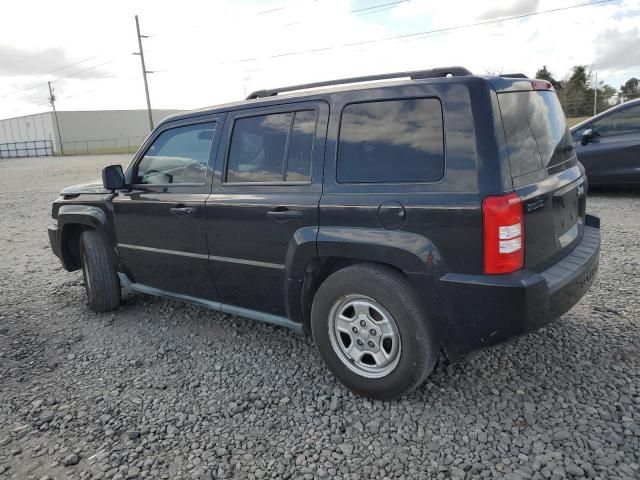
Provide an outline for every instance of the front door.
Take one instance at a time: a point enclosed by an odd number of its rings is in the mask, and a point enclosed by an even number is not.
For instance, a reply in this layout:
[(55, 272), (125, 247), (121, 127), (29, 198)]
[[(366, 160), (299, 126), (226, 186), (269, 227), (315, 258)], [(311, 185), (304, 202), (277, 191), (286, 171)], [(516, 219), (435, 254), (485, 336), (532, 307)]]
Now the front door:
[(182, 121), (168, 124), (155, 132), (127, 172), (127, 177), (132, 183), (131, 191), (119, 193), (113, 202), (115, 227), (122, 272), (127, 274), (132, 282), (169, 292), (217, 301), (218, 297), (208, 269), (208, 254), (204, 228), (205, 202), (211, 190), (213, 155), (216, 149), (222, 118), (209, 116), (196, 123)]
[(579, 160), (584, 165), (590, 183), (599, 184), (634, 183), (640, 183), (640, 106), (635, 106), (612, 113), (598, 120), (591, 125), (593, 136), (590, 142), (582, 145), (579, 138), (576, 147)]
[(206, 204), (206, 228), (212, 274), (223, 302), (232, 305), (281, 316), (285, 316), (284, 293), (286, 255), (294, 249), (296, 243), (310, 239), (314, 244), (318, 227), (318, 207), (321, 194), (325, 136), (328, 113), (327, 105), (320, 102), (306, 102), (292, 105), (254, 109), (229, 114), (220, 144), (212, 193)]

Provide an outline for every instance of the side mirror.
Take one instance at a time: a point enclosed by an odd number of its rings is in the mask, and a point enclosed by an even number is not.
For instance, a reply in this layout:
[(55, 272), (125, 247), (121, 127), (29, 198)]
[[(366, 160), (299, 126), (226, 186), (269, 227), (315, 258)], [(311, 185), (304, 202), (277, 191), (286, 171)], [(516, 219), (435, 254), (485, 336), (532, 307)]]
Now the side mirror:
[(599, 134), (591, 128), (589, 128), (583, 132), (581, 140), (581, 144), (584, 145), (588, 144), (589, 142), (593, 141), (594, 137), (599, 136)]
[(116, 190), (126, 188), (125, 179), (122, 167), (121, 165), (109, 165), (111, 166), (104, 167), (102, 171), (102, 180), (104, 188), (108, 190)]

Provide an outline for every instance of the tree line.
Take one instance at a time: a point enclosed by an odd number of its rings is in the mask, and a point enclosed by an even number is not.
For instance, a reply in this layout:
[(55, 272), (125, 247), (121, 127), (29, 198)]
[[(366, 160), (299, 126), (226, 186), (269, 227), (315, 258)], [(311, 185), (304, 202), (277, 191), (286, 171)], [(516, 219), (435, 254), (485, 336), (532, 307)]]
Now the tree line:
[(638, 78), (633, 77), (629, 79), (617, 90), (610, 85), (602, 83), (595, 84), (595, 76), (592, 70), (586, 65), (576, 65), (564, 79), (560, 80), (555, 79), (545, 65), (536, 72), (535, 78), (547, 80), (554, 86), (565, 113), (568, 118), (594, 115), (594, 96), (596, 96), (595, 101), (596, 112), (601, 112), (616, 104), (636, 98), (640, 98), (640, 82)]

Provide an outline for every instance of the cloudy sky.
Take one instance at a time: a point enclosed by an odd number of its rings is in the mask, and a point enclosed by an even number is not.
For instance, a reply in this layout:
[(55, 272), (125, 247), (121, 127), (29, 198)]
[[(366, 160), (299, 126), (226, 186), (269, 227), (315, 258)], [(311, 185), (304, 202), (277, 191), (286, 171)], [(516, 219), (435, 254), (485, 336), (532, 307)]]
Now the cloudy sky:
[[(296, 83), (367, 74), (462, 64), (476, 73), (499, 72), (523, 72), (530, 75), (545, 64), (557, 78), (563, 78), (574, 64), (588, 64), (598, 71), (598, 78), (616, 87), (632, 76), (640, 77), (640, 0), (522, 0), (481, 1), (435, 0), (318, 0), (210, 1), (111, 0), (105, 3), (80, 0), (4, 2), (0, 35), (0, 119), (48, 110), (46, 81), (53, 81), (59, 110), (142, 108), (146, 107), (137, 51), (134, 15), (139, 14), (143, 34), (151, 35), (144, 42), (148, 69), (156, 71), (148, 77), (153, 108), (195, 108), (239, 99), (252, 90)], [(596, 5), (552, 11), (590, 2)]]

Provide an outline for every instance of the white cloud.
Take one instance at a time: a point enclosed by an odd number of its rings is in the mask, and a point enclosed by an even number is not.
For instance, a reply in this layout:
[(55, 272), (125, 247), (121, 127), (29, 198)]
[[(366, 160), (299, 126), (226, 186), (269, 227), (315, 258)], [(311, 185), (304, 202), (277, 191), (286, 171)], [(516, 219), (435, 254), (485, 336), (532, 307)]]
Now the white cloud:
[(595, 68), (617, 70), (623, 70), (640, 66), (640, 32), (637, 27), (632, 29), (624, 31), (617, 29), (609, 29), (598, 35), (596, 39), (597, 43), (596, 47), (597, 57), (595, 63)]
[[(564, 76), (575, 63), (593, 64), (598, 58), (599, 79), (617, 86), (632, 75), (640, 76), (639, 64), (623, 66), (600, 61), (604, 56), (615, 60), (617, 44), (624, 38), (605, 32), (632, 32), (638, 24), (640, 0), (627, 0), (476, 27), (328, 50), (317, 49), (446, 28), (535, 10), (540, 11), (576, 4), (578, 0), (520, 0), (487, 2), (410, 0), (384, 12), (360, 16), (349, 11), (370, 5), (333, 0), (276, 1), (247, 3), (224, 0), (213, 2), (204, 0), (167, 3), (149, 0), (134, 3), (124, 0), (101, 3), (71, 0), (60, 3), (43, 1), (8, 2), (3, 8), (3, 27), (0, 31), (0, 46), (12, 52), (24, 52), (29, 71), (16, 76), (16, 66), (0, 61), (0, 118), (47, 109), (46, 80), (54, 80), (60, 109), (145, 108), (139, 58), (130, 54), (137, 49), (133, 15), (139, 13), (143, 32), (154, 36), (144, 41), (149, 69), (159, 71), (149, 77), (152, 105), (159, 108), (194, 108), (239, 99), (252, 90), (296, 83), (364, 74), (461, 64), (480, 74), (489, 69), (532, 74), (545, 63), (558, 78)], [(70, 63), (96, 55), (95, 59), (45, 76), (61, 62)], [(44, 54), (33, 53), (59, 47), (56, 62)], [(304, 54), (275, 56), (304, 50), (318, 50)], [(96, 69), (66, 78), (60, 78), (91, 67)]]

